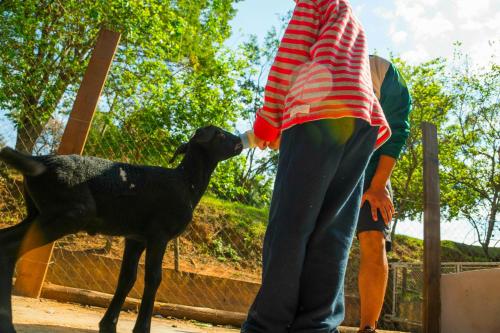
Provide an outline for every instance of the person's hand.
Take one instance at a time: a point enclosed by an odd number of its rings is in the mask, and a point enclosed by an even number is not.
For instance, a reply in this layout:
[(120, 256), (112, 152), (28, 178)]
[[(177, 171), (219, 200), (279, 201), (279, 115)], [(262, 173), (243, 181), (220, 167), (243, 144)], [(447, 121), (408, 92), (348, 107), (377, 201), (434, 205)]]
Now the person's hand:
[(279, 137), (275, 140), (271, 142), (270, 141), (266, 141), (261, 139), (256, 136), (255, 139), (256, 146), (260, 149), (263, 150), (270, 148), (274, 150), (278, 150), (280, 145), (281, 137)]
[(269, 143), (269, 148), (273, 149), (274, 150), (279, 150), (281, 141), (281, 137), (280, 135), (277, 139), (272, 142)]
[(270, 142), (268, 141), (263, 140), (256, 136), (255, 137), (255, 143), (258, 148), (262, 150), (264, 150), (269, 146)]
[(394, 206), (388, 189), (384, 186), (372, 186), (363, 194), (361, 206), (363, 206), (367, 200), (370, 204), (373, 221), (378, 221), (378, 212), (379, 210), (387, 226), (391, 221), (395, 212)]

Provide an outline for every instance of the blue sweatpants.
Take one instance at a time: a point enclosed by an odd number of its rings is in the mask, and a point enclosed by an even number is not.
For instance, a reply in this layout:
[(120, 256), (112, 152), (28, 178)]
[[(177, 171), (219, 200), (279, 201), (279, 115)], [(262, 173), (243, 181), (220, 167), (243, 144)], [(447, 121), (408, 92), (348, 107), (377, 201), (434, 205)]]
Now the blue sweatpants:
[(337, 332), (337, 328), (344, 319), (344, 279), (347, 262), (359, 212), (363, 186), (363, 175), (376, 141), (377, 129), (362, 120), (354, 118), (322, 120), (297, 125), (283, 132), (277, 173), (271, 206), (268, 228), (264, 239), (262, 285), (250, 310), (247, 319), (242, 328), (242, 333), (324, 333)]

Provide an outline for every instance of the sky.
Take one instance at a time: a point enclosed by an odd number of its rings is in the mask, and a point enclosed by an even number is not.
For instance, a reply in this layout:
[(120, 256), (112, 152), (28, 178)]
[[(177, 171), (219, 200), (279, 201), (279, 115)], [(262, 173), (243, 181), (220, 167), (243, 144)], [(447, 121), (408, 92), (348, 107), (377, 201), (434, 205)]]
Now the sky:
[[(486, 65), (494, 54), (500, 55), (500, 0), (351, 0), (351, 5), (363, 24), (368, 36), (370, 51), (385, 56), (393, 53), (412, 63), (417, 63), (437, 57), (452, 57), (454, 48), (453, 44), (458, 41), (462, 42), (462, 48), (477, 65)], [(285, 14), (295, 6), (293, 0), (244, 0), (237, 5), (238, 13), (232, 23), (233, 35), (225, 45), (234, 48), (247, 39), (250, 34), (255, 34), (262, 41), (267, 31), (273, 27), (280, 25), (279, 16)], [(442, 230), (443, 238), (472, 244), (475, 236), (469, 232), (470, 228), (465, 221), (458, 224), (444, 224)], [(417, 222), (403, 222), (397, 230), (401, 233), (422, 238), (422, 225)], [(8, 143), (12, 145), (15, 139), (15, 130), (0, 113), (0, 132), (5, 135)], [(500, 60), (497, 56), (496, 61)]]
[[(462, 48), (477, 65), (485, 65), (489, 63), (493, 54), (500, 54), (500, 0), (351, 0), (351, 5), (363, 24), (367, 33), (370, 51), (375, 52), (383, 56), (388, 56), (391, 52), (414, 64), (437, 57), (453, 57), (454, 43), (458, 41), (462, 43)], [(246, 36), (254, 34), (262, 40), (266, 32), (273, 26), (279, 26), (279, 15), (284, 14), (295, 6), (293, 0), (244, 0), (237, 5), (238, 13), (232, 23), (234, 35), (227, 44), (232, 47), (245, 40)]]
[[(461, 48), (478, 67), (487, 65), (495, 54), (500, 56), (500, 0), (351, 0), (351, 5), (363, 24), (367, 33), (370, 51), (388, 57), (391, 53), (415, 64), (438, 57), (452, 58), (456, 42), (462, 42)], [(236, 47), (251, 34), (255, 34), (262, 41), (267, 31), (273, 27), (280, 25), (279, 17), (295, 7), (293, 0), (244, 0), (237, 5), (238, 13), (232, 22), (233, 36), (226, 44), (230, 47)], [(452, 224), (442, 223), (442, 239), (475, 244), (475, 235), (466, 221), (457, 221)], [(420, 238), (424, 237), (422, 223), (414, 221), (404, 221), (398, 225), (398, 233)], [(500, 60), (497, 55), (496, 62)]]

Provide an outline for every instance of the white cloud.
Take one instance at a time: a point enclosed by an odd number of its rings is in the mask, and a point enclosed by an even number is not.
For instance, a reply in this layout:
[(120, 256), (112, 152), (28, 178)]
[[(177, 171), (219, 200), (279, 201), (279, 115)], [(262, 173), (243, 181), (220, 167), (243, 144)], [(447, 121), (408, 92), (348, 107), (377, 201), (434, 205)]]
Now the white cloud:
[(490, 62), (494, 62), (498, 63), (500, 59), (497, 55), (500, 55), (500, 43), (497, 41), (480, 41), (478, 42), (472, 45), (472, 46), (468, 52), (472, 59), (478, 64), (487, 64)]
[(421, 61), (436, 57), (450, 57), (453, 53), (454, 41), (460, 41), (465, 52), (470, 54), (474, 61), (483, 64), (489, 61), (493, 52), (498, 51), (498, 47), (492, 48), (489, 43), (496, 40), (500, 42), (500, 0), (388, 0), (389, 5), (375, 7), (371, 12), (388, 23), (386, 33), (393, 45), (393, 51), (412, 61)]
[(395, 12), (383, 7), (375, 7), (373, 11), (375, 14), (377, 16), (387, 20), (395, 19)]
[(491, 0), (476, 0), (472, 1), (468, 0), (456, 0), (456, 4), (457, 14), (458, 18), (464, 18), (466, 19), (471, 17), (476, 18), (484, 15), (488, 15), (488, 11), (491, 5)]
[(366, 7), (366, 5), (364, 4), (359, 4), (361, 5), (357, 5), (354, 9), (354, 13), (355, 13), (359, 16), (363, 13)]
[(419, 45), (416, 45), (412, 48), (402, 53), (401, 56), (404, 59), (412, 63), (417, 63), (422, 62), (429, 59), (431, 57), (426, 47), (422, 44), (417, 44)]
[(395, 44), (400, 44), (406, 41), (408, 34), (406, 31), (401, 30), (397, 30), (395, 25), (393, 23), (390, 28), (389, 34), (392, 40)]
[(405, 41), (406, 41), (407, 37), (408, 37), (408, 33), (405, 31), (396, 31), (390, 35), (393, 41), (397, 44), (401, 43)]

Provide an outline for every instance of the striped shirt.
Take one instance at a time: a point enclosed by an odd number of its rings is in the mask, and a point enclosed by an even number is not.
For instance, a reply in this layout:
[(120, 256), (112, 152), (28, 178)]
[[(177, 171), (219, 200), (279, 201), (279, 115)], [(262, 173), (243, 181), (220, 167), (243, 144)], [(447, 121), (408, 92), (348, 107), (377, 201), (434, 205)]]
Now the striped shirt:
[(348, 0), (299, 0), (281, 43), (269, 75), (265, 91), (264, 107), (258, 111), (254, 125), (254, 134), (265, 141), (274, 141), (285, 129), (304, 122), (330, 118), (354, 117), (364, 119), (373, 126), (378, 126), (379, 130), (376, 147), (381, 145), (390, 137), (391, 133), (381, 107), (374, 93), (371, 79), (366, 38), (362, 25), (354, 15)]

